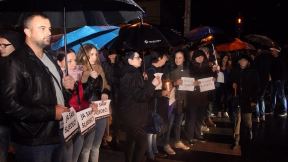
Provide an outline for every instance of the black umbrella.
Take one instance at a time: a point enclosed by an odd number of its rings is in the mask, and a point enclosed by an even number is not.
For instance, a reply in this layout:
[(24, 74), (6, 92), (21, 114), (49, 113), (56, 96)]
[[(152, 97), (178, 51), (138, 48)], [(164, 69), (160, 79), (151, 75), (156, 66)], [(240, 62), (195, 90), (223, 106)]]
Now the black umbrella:
[[(0, 6), (1, 14), (0, 18), (6, 18), (4, 19), (0, 19), (0, 27), (7, 25), (7, 19), (11, 19), (12, 15), (13, 14), (19, 15), (13, 17), (17, 17), (24, 18), (27, 12), (31, 12), (40, 11), (46, 13), (50, 19), (52, 23), (53, 27), (63, 27), (64, 39), (65, 44), (64, 49), (67, 54), (66, 41), (66, 29), (69, 28), (79, 27), (85, 25), (98, 25), (94, 22), (97, 22), (96, 18), (92, 16), (98, 15), (92, 12), (99, 11), (139, 11), (139, 13), (144, 13), (143, 9), (136, 4), (133, 0), (81, 0), (58, 0), (56, 4), (55, 1), (47, 0), (26, 0), (24, 4), (18, 5), (19, 1), (15, 0), (4, 0), (0, 2)], [(6, 11), (11, 17), (7, 17)], [(18, 18), (17, 23), (19, 27), (19, 18)], [(1, 25), (1, 22), (4, 22), (4, 25)], [(12, 19), (8, 21), (13, 22)], [(141, 15), (135, 15), (138, 17)], [(65, 56), (66, 63), (67, 61)]]
[(175, 29), (167, 27), (159, 26), (157, 27), (160, 31), (165, 37), (172, 46), (175, 46), (183, 44), (187, 42), (189, 41), (184, 37), (183, 37), (182, 33), (178, 31)]
[(51, 21), (53, 28), (63, 28), (64, 24), (64, 9), (65, 7), (66, 24), (66, 28), (71, 28), (80, 27), (86, 25), (92, 26), (93, 25), (116, 25), (122, 23), (126, 23), (130, 21), (138, 18), (142, 18), (144, 13), (143, 9), (136, 4), (133, 0), (99, 0), (95, 1), (91, 0), (60, 0), (55, 3), (55, 1), (43, 0), (26, 0), (23, 5), (14, 5), (18, 3), (18, 2), (14, 0), (5, 0), (0, 2), (0, 27), (7, 26), (17, 27), (21, 25), (23, 17), (31, 12), (39, 11), (43, 12), (48, 16)]
[(127, 25), (123, 27), (121, 27), (120, 31), (119, 36), (115, 41), (108, 46), (109, 49), (132, 49), (137, 50), (150, 49), (161, 48), (170, 47), (169, 43), (163, 34), (156, 28), (149, 24), (145, 23), (138, 23), (131, 25)]
[(202, 26), (193, 29), (184, 35), (192, 44), (194, 46), (204, 46), (211, 43), (216, 44), (218, 44), (230, 42), (234, 40), (234, 38), (230, 36), (221, 29), (217, 27), (206, 26)]
[(264, 49), (274, 48), (278, 48), (278, 49), (280, 48), (275, 41), (274, 41), (270, 38), (266, 36), (262, 35), (255, 34), (252, 34), (248, 35), (244, 37), (246, 41), (252, 44), (253, 45), (257, 48)]

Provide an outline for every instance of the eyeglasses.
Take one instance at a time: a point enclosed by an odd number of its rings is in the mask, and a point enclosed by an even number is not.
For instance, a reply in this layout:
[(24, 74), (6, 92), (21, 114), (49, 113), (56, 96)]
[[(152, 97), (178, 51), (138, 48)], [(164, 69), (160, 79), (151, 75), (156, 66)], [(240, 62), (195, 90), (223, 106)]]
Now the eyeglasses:
[(6, 44), (2, 43), (4, 44), (0, 44), (0, 47), (5, 48), (8, 46), (13, 45), (11, 44)]

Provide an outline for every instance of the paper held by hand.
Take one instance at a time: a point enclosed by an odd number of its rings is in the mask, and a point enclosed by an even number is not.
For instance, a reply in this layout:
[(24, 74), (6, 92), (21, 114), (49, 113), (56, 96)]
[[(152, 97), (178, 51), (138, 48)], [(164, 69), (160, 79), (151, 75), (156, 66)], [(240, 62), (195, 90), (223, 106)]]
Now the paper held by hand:
[(200, 88), (200, 92), (203, 92), (213, 90), (215, 89), (215, 86), (213, 77), (209, 77), (209, 78), (198, 79)]
[(194, 78), (186, 77), (181, 77), (182, 82), (181, 86), (180, 84), (178, 90), (185, 91), (194, 91), (194, 83), (195, 79)]
[(154, 89), (156, 90), (161, 90), (162, 88), (162, 80), (161, 82), (163, 74), (164, 73), (155, 73), (154, 75), (155, 77), (159, 77), (160, 81), (161, 81), (159, 85)]

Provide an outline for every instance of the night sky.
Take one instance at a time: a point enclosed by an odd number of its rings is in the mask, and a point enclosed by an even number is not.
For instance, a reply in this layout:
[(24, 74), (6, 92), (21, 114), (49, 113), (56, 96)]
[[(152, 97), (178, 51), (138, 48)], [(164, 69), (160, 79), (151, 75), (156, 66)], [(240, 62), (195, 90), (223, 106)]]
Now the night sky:
[[(261, 34), (269, 36), (275, 40), (280, 43), (286, 42), (288, 39), (288, 22), (284, 22), (288, 20), (288, 5), (279, 0), (237, 0), (239, 1), (231, 0), (230, 1), (224, 0), (192, 0), (191, 5), (192, 9), (191, 14), (191, 24), (193, 28), (203, 25), (214, 26), (222, 28), (226, 32), (232, 35), (236, 35), (236, 18), (241, 15), (243, 22), (242, 32), (241, 37), (251, 33), (256, 34)], [(174, 27), (182, 31), (183, 30), (184, 0), (173, 1), (161, 0), (161, 24), (169, 26)], [(166, 4), (163, 6), (164, 2)]]

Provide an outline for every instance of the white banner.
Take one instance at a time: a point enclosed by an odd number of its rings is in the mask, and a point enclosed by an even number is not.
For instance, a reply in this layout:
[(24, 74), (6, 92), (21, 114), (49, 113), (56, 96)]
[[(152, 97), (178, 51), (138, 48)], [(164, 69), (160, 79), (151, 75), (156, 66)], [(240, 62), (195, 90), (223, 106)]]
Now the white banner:
[(78, 129), (78, 124), (76, 114), (76, 112), (73, 107), (71, 107), (69, 112), (66, 112), (62, 113), (63, 121), (63, 135), (66, 142), (72, 138), (74, 136)]
[(160, 84), (154, 89), (157, 90), (162, 90), (162, 80), (161, 82), (163, 73), (155, 73), (154, 75), (155, 77), (159, 77), (160, 79)]
[(200, 91), (201, 92), (203, 92), (213, 90), (215, 89), (215, 86), (213, 77), (208, 77), (210, 78), (205, 78), (197, 80), (199, 81)]
[(95, 120), (92, 110), (92, 108), (87, 108), (79, 112), (77, 112), (77, 119), (79, 124), (80, 130), (80, 131), (82, 135), (89, 131), (91, 127), (92, 128), (95, 124)]
[(111, 100), (107, 100), (105, 101), (94, 101), (93, 103), (97, 104), (98, 108), (97, 106), (98, 111), (94, 113), (94, 117), (96, 120), (102, 118), (106, 117), (110, 115), (110, 104)]
[(194, 78), (186, 77), (181, 77), (182, 82), (183, 81), (181, 86), (180, 84), (178, 90), (185, 91), (194, 91), (194, 83), (195, 79)]

